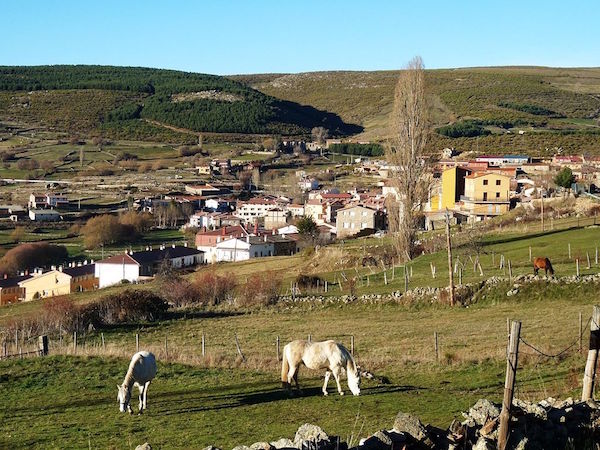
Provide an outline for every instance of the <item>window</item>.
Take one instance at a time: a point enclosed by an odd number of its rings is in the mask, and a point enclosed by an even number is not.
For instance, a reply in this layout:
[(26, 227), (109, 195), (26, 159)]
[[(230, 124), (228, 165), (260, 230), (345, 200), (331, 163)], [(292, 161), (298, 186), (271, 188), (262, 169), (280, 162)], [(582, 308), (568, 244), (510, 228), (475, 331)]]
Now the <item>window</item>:
[(496, 198), (500, 198), (500, 192), (496, 192)]
[(501, 180), (496, 180), (496, 186), (500, 186), (501, 184)]
[(488, 185), (488, 180), (486, 179), (483, 180), (483, 185)]
[(487, 201), (487, 192), (484, 192), (483, 195), (483, 201)]

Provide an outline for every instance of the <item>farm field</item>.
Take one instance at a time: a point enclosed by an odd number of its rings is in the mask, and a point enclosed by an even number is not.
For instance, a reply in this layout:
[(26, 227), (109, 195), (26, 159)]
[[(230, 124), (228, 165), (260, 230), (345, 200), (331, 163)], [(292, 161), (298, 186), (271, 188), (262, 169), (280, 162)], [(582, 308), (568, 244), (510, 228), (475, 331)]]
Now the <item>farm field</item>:
[[(298, 426), (304, 422), (319, 423), (328, 433), (348, 439), (351, 434), (364, 436), (384, 427), (390, 427), (398, 410), (418, 415), (422, 420), (443, 427), (481, 397), (501, 400), (505, 365), (503, 357), (506, 342), (505, 317), (522, 318), (524, 338), (549, 352), (567, 346), (577, 335), (577, 311), (589, 312), (598, 295), (597, 286), (551, 291), (542, 300), (528, 293), (500, 303), (491, 301), (469, 308), (450, 309), (431, 306), (408, 308), (396, 305), (350, 305), (321, 308), (302, 307), (281, 311), (266, 310), (231, 316), (218, 314), (104, 330), (107, 346), (107, 357), (72, 355), (0, 362), (2, 402), (0, 417), (4, 425), (1, 445), (10, 448), (54, 448), (77, 447), (107, 448), (133, 448), (145, 440), (161, 448), (185, 448), (215, 445), (228, 449), (237, 445), (292, 436)], [(306, 395), (289, 399), (280, 391), (279, 366), (275, 359), (274, 335), (280, 334), (283, 340), (304, 336), (309, 331), (314, 340), (350, 332), (355, 335), (357, 363), (377, 374), (387, 376), (391, 383), (383, 386), (365, 379), (360, 397), (335, 395), (332, 383), (329, 397), (323, 398), (319, 391), (322, 374), (303, 370), (299, 376)], [(516, 396), (527, 399), (578, 396), (586, 356), (573, 350), (555, 361), (536, 356), (522, 349)], [(135, 351), (134, 332), (140, 333), (141, 348), (153, 349), (159, 360), (159, 373), (149, 392), (149, 408), (143, 418), (118, 413), (114, 386), (122, 381), (128, 362), (125, 356)], [(85, 336), (85, 346), (77, 351), (91, 356), (98, 352), (98, 333)], [(437, 364), (433, 352), (432, 330), (441, 330), (441, 359)], [(247, 363), (236, 358), (233, 333), (238, 335)], [(200, 355), (200, 332), (207, 333), (206, 363)], [(169, 335), (169, 356), (165, 355), (162, 342)], [(347, 336), (338, 337), (349, 346)], [(70, 353), (68, 341), (62, 351)], [(29, 427), (21, 427), (26, 416)], [(176, 363), (171, 360), (184, 360), (189, 364)]]
[[(476, 304), (452, 308), (436, 302), (297, 303), (247, 309), (224, 305), (200, 310), (176, 310), (159, 322), (130, 324), (89, 331), (80, 336), (76, 353), (69, 336), (51, 337), (49, 358), (0, 361), (0, 387), (4, 395), (2, 401), (14, 409), (0, 408), (4, 431), (0, 445), (12, 448), (80, 448), (132, 448), (146, 440), (161, 448), (185, 448), (215, 445), (223, 448), (292, 436), (299, 425), (306, 422), (317, 423), (332, 435), (362, 437), (391, 424), (398, 410), (418, 415), (423, 421), (444, 428), (479, 398), (501, 399), (504, 381), (507, 318), (522, 320), (522, 338), (548, 355), (567, 349), (559, 358), (546, 358), (524, 344), (521, 349), (516, 396), (527, 400), (580, 395), (585, 357), (588, 318), (600, 292), (599, 283), (553, 284), (544, 280), (522, 285), (512, 297), (505, 294), (514, 287), (506, 280), (480, 292)], [(310, 335), (313, 340), (333, 338), (349, 347), (354, 336), (356, 360), (361, 367), (390, 380), (390, 385), (364, 379), (360, 397), (335, 395), (332, 382), (328, 398), (319, 395), (322, 374), (302, 369), (299, 377), (306, 395), (289, 399), (280, 391), (280, 364), (276, 359), (276, 337), (285, 342)], [(570, 241), (573, 257), (592, 250), (600, 234), (593, 225), (527, 236), (509, 228), (505, 233), (486, 236), (479, 255), (487, 277), (491, 269), (491, 250), (515, 261), (514, 276), (532, 271), (526, 262), (529, 246), (550, 256), (560, 277), (575, 273), (567, 254)], [(148, 411), (143, 418), (118, 413), (114, 386), (122, 381), (131, 354), (135, 352), (135, 334), (139, 334), (140, 348), (154, 351), (159, 361), (159, 374), (150, 389)], [(241, 282), (250, 274), (264, 269), (288, 280), (311, 265), (310, 254), (201, 268), (231, 274)], [(414, 259), (414, 285), (443, 285), (444, 251)], [(40, 310), (40, 301), (2, 308), (0, 322), (5, 324)], [(366, 247), (383, 244), (386, 238), (346, 241), (343, 249), (355, 258)], [(400, 289), (400, 285), (386, 284), (377, 276), (372, 276), (371, 285), (360, 292), (387, 292)], [(80, 294), (74, 297), (80, 303), (123, 289), (116, 287), (106, 290)], [(578, 352), (579, 314), (583, 317), (583, 353)], [(428, 271), (431, 260), (440, 266), (439, 278), (432, 280)], [(433, 332), (439, 333), (439, 356), (435, 360)], [(201, 356), (201, 335), (205, 334), (206, 356)], [(598, 273), (598, 266), (587, 270), (582, 263), (582, 273)], [(459, 247), (456, 254), (466, 258), (467, 247)], [(234, 344), (237, 335), (244, 360), (239, 355)], [(153, 282), (135, 288), (156, 289)], [(464, 281), (480, 279), (479, 275), (469, 274)], [(341, 270), (323, 275), (333, 279)], [(30, 427), (19, 427), (26, 416)]]

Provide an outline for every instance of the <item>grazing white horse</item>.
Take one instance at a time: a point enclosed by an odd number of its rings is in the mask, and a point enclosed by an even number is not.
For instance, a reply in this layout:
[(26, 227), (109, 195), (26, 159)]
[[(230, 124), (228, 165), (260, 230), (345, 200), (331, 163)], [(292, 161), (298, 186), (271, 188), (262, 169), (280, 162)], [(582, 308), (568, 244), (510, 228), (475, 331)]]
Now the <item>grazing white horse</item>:
[(298, 371), (301, 363), (310, 369), (317, 370), (326, 369), (325, 380), (322, 390), (324, 395), (328, 395), (327, 386), (332, 373), (336, 381), (339, 394), (344, 395), (340, 382), (341, 371), (346, 370), (348, 386), (354, 395), (360, 395), (360, 370), (356, 365), (349, 351), (342, 345), (332, 340), (320, 342), (309, 342), (305, 340), (295, 340), (284, 346), (281, 379), (284, 388), (291, 390), (290, 380), (294, 380), (297, 389), (301, 390), (298, 383)]
[(135, 385), (139, 388), (139, 414), (141, 414), (147, 405), (147, 391), (149, 386), (157, 371), (155, 357), (152, 353), (145, 351), (141, 351), (133, 355), (129, 367), (122, 385), (117, 385), (118, 391), (118, 401), (120, 405), (120, 412), (128, 411), (131, 415), (133, 412), (130, 404), (132, 387)]

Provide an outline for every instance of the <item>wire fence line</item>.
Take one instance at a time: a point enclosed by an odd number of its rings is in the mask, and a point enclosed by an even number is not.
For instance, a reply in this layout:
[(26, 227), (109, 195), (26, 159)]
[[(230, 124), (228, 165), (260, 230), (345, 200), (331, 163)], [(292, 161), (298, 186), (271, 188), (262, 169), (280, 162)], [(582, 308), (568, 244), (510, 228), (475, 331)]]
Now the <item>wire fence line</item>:
[(585, 332), (588, 328), (593, 320), (591, 316), (587, 321), (580, 334), (571, 344), (562, 350), (554, 354), (550, 354), (541, 350), (536, 346), (533, 345), (528, 342), (522, 337), (519, 338), (520, 342), (532, 350), (536, 353), (547, 358), (557, 358), (561, 356), (569, 351), (574, 347), (579, 344)]

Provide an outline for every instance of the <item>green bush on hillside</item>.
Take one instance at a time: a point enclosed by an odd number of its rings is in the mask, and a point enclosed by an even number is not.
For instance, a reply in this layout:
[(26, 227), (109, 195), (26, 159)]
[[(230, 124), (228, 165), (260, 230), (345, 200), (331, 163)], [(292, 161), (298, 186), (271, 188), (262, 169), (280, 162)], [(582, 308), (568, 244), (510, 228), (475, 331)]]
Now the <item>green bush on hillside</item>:
[(464, 121), (460, 122), (435, 129), (441, 135), (453, 138), (466, 137), (470, 137), (483, 136), (491, 134), (491, 132), (480, 125), (476, 122), (472, 121)]
[(366, 156), (382, 156), (384, 153), (383, 147), (379, 144), (369, 144), (347, 143), (343, 143), (339, 144), (333, 144), (329, 146), (329, 150), (334, 153), (340, 153), (353, 155)]

